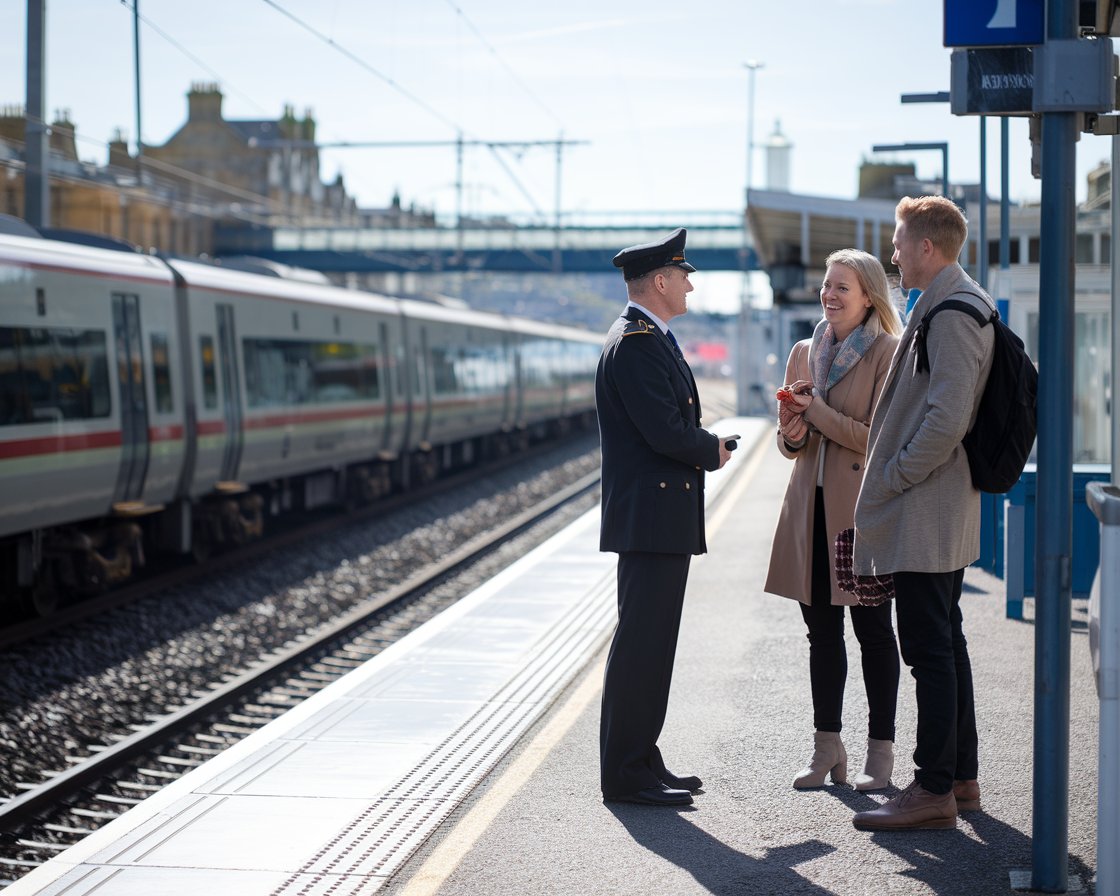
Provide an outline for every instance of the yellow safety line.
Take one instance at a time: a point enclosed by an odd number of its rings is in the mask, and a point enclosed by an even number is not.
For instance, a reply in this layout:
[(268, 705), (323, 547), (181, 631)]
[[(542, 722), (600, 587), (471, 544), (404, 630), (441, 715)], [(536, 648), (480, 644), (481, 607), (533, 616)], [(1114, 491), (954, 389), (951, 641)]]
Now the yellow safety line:
[(513, 798), (588, 706), (596, 699), (601, 688), (604, 661), (601, 660), (525, 749), (452, 830), (428, 858), (402, 891), (403, 896), (429, 896), (435, 894), (500, 812)]
[[(577, 688), (521, 753), (438, 845), (401, 891), (402, 896), (434, 896), (497, 816), (550, 754), (580, 716), (600, 695), (605, 658), (601, 658), (587, 674)], [(721, 496), (717, 510), (707, 526), (710, 534), (715, 534), (738, 503), (738, 499), (749, 484), (762, 460), (770, 442), (764, 436), (758, 442), (741, 471), (737, 471), (733, 491)]]

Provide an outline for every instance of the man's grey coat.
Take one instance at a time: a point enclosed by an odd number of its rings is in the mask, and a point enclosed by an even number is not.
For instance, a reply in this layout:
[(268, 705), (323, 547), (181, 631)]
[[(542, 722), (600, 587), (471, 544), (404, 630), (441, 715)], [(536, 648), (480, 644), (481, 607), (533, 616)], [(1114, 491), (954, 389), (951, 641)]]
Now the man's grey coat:
[(923, 315), (946, 298), (959, 298), (990, 314), (995, 308), (993, 301), (955, 262), (941, 270), (918, 298), (893, 356), (888, 377), (871, 421), (865, 472), (855, 511), (854, 572), (864, 575), (898, 572), (951, 572), (968, 566), (979, 557), (980, 500), (972, 484), (967, 456), (961, 441), (973, 424), (992, 363), (994, 335), (991, 325), (981, 327), (965, 312), (942, 311), (931, 321), (926, 339), (930, 370), (916, 373), (915, 331)]

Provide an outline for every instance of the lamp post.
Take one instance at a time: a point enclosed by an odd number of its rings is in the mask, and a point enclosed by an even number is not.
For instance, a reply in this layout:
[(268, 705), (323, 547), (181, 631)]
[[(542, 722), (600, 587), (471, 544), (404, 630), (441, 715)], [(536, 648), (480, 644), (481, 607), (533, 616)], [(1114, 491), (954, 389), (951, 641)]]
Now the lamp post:
[(927, 143), (878, 144), (871, 147), (873, 152), (913, 151), (928, 150), (936, 150), (941, 152), (943, 164), (942, 173), (942, 195), (948, 198), (949, 194), (948, 153), (948, 142), (933, 142)]
[(749, 191), (752, 186), (753, 159), (755, 146), (753, 139), (754, 117), (755, 77), (757, 69), (764, 67), (764, 63), (755, 60), (751, 60), (743, 64), (748, 71), (748, 119), (745, 205), (749, 203)]
[(736, 397), (737, 411), (741, 414), (750, 413), (750, 392), (748, 378), (748, 360), (751, 356), (749, 333), (752, 299), (750, 280), (752, 269), (752, 241), (747, 214), (749, 195), (752, 186), (754, 143), (753, 138), (754, 116), (755, 80), (757, 70), (763, 67), (764, 63), (751, 59), (743, 64), (748, 73), (748, 101), (747, 116), (746, 181), (744, 194), (743, 247), (743, 290), (737, 328)]

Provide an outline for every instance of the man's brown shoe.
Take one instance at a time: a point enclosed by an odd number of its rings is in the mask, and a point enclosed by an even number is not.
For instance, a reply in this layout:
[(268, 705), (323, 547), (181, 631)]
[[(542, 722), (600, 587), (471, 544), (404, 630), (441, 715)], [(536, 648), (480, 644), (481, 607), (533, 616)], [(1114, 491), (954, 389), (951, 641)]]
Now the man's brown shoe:
[(901, 794), (874, 810), (858, 813), (853, 818), (854, 827), (863, 830), (892, 830), (947, 829), (956, 828), (957, 802), (952, 792), (942, 795), (927, 792), (916, 779)]
[(973, 811), (981, 809), (980, 790), (977, 780), (954, 780), (952, 790), (956, 800), (958, 813), (962, 811)]

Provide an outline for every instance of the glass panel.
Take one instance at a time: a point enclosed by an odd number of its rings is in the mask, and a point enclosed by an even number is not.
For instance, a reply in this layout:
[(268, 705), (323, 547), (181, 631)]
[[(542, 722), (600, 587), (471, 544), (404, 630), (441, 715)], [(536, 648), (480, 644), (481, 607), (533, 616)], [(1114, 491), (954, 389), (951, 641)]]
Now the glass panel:
[(110, 400), (106, 334), (102, 331), (49, 328), (24, 328), (0, 327), (0, 426), (105, 417), (110, 413)]
[(201, 371), (204, 407), (208, 409), (214, 409), (218, 407), (217, 390), (217, 379), (214, 343), (213, 337), (207, 335), (199, 336), (201, 364)]
[(150, 338), (151, 348), (153, 381), (156, 409), (157, 413), (168, 413), (173, 411), (173, 401), (171, 379), (171, 374), (167, 335), (162, 333), (152, 333)]

